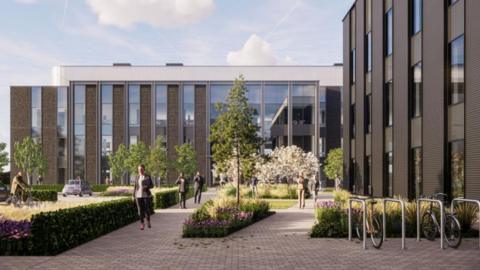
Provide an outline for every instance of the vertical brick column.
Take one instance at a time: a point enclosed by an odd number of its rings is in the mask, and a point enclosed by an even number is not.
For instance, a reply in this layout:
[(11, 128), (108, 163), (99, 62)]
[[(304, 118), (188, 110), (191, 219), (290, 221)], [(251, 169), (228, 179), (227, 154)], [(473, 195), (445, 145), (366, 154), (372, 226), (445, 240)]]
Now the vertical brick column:
[(11, 168), (10, 173), (12, 179), (18, 171), (18, 168), (15, 163), (14, 158), (14, 146), (15, 142), (20, 142), (26, 137), (31, 136), (31, 87), (11, 87), (10, 92), (10, 123), (11, 127), (10, 132), (10, 142), (11, 164)]
[(206, 148), (208, 141), (207, 134), (206, 103), (206, 85), (196, 85), (195, 88), (195, 146), (196, 155), (197, 163), (197, 168), (200, 172), (205, 178), (209, 172), (207, 166)]
[(98, 126), (97, 115), (97, 89), (96, 85), (87, 85), (86, 87), (85, 108), (86, 106), (85, 125), (85, 140), (86, 138), (85, 147), (85, 165), (86, 169), (85, 178), (89, 183), (93, 184), (97, 183), (97, 173), (98, 167), (97, 156), (98, 152), (97, 131)]
[(47, 161), (47, 170), (43, 176), (43, 183), (48, 184), (52, 184), (57, 183), (57, 160), (58, 156), (57, 147), (58, 143), (57, 138), (57, 87), (42, 87), (42, 143), (43, 153)]
[[(168, 85), (167, 94), (167, 154), (169, 161), (173, 162), (176, 158), (175, 146), (179, 144), (179, 125), (180, 121), (181, 113), (179, 105), (179, 85)], [(167, 180), (170, 184), (177, 178), (177, 172), (173, 169), (169, 169), (167, 175)]]

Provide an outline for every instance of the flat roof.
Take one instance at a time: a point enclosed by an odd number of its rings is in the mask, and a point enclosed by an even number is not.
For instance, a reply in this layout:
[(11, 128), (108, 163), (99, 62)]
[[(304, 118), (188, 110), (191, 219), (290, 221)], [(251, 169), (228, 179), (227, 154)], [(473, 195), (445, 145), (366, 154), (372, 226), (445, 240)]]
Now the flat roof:
[(55, 66), (52, 70), (52, 84), (57, 86), (66, 85), (74, 81), (181, 81), (232, 81), (240, 75), (243, 75), (247, 81), (318, 81), (321, 86), (342, 86), (343, 82), (343, 67), (338, 65), (332, 66), (251, 66), (186, 66), (182, 65), (166, 66), (119, 65), (113, 66), (102, 66), (96, 65), (88, 66)]

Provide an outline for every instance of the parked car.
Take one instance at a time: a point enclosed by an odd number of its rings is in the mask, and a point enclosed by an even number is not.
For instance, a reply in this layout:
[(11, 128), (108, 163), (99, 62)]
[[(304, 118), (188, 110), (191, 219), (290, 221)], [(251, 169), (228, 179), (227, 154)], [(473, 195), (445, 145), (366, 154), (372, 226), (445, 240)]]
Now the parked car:
[(9, 189), (6, 185), (0, 184), (0, 201), (6, 201), (10, 194), (10, 190)]
[(67, 184), (63, 187), (62, 194), (64, 197), (68, 195), (77, 195), (81, 197), (82, 196), (86, 194), (92, 196), (92, 190), (90, 186), (87, 181), (81, 180), (68, 180)]

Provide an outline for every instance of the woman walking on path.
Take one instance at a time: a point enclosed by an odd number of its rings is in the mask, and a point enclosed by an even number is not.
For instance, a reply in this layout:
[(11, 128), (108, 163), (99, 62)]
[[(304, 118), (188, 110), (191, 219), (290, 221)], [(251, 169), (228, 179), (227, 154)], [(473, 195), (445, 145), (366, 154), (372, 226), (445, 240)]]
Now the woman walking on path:
[(145, 174), (145, 166), (142, 164), (140, 164), (137, 169), (138, 169), (138, 175), (135, 180), (133, 196), (136, 203), (141, 222), (140, 226), (140, 230), (144, 230), (144, 222), (145, 216), (147, 220), (147, 224), (148, 228), (151, 228), (150, 218), (150, 214), (153, 212), (151, 208), (151, 197), (152, 195), (150, 189), (153, 188), (153, 183), (150, 176)]
[(298, 200), (300, 209), (305, 208), (305, 190), (304, 183), (305, 181), (301, 173), (299, 175), (296, 181), (297, 181)]
[(179, 187), (180, 205), (180, 208), (185, 209), (186, 209), (186, 195), (188, 187), (187, 185), (188, 185), (186, 180), (183, 176), (183, 172), (182, 174), (181, 172), (176, 182), (176, 185), (180, 186)]

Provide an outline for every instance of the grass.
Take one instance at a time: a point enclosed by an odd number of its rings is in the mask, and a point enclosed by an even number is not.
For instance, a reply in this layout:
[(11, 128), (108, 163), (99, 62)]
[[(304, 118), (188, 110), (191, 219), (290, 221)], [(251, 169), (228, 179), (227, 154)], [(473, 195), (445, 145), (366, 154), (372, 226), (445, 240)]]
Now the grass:
[(265, 200), (269, 202), (271, 210), (272, 209), (286, 209), (291, 207), (297, 204), (297, 200)]

